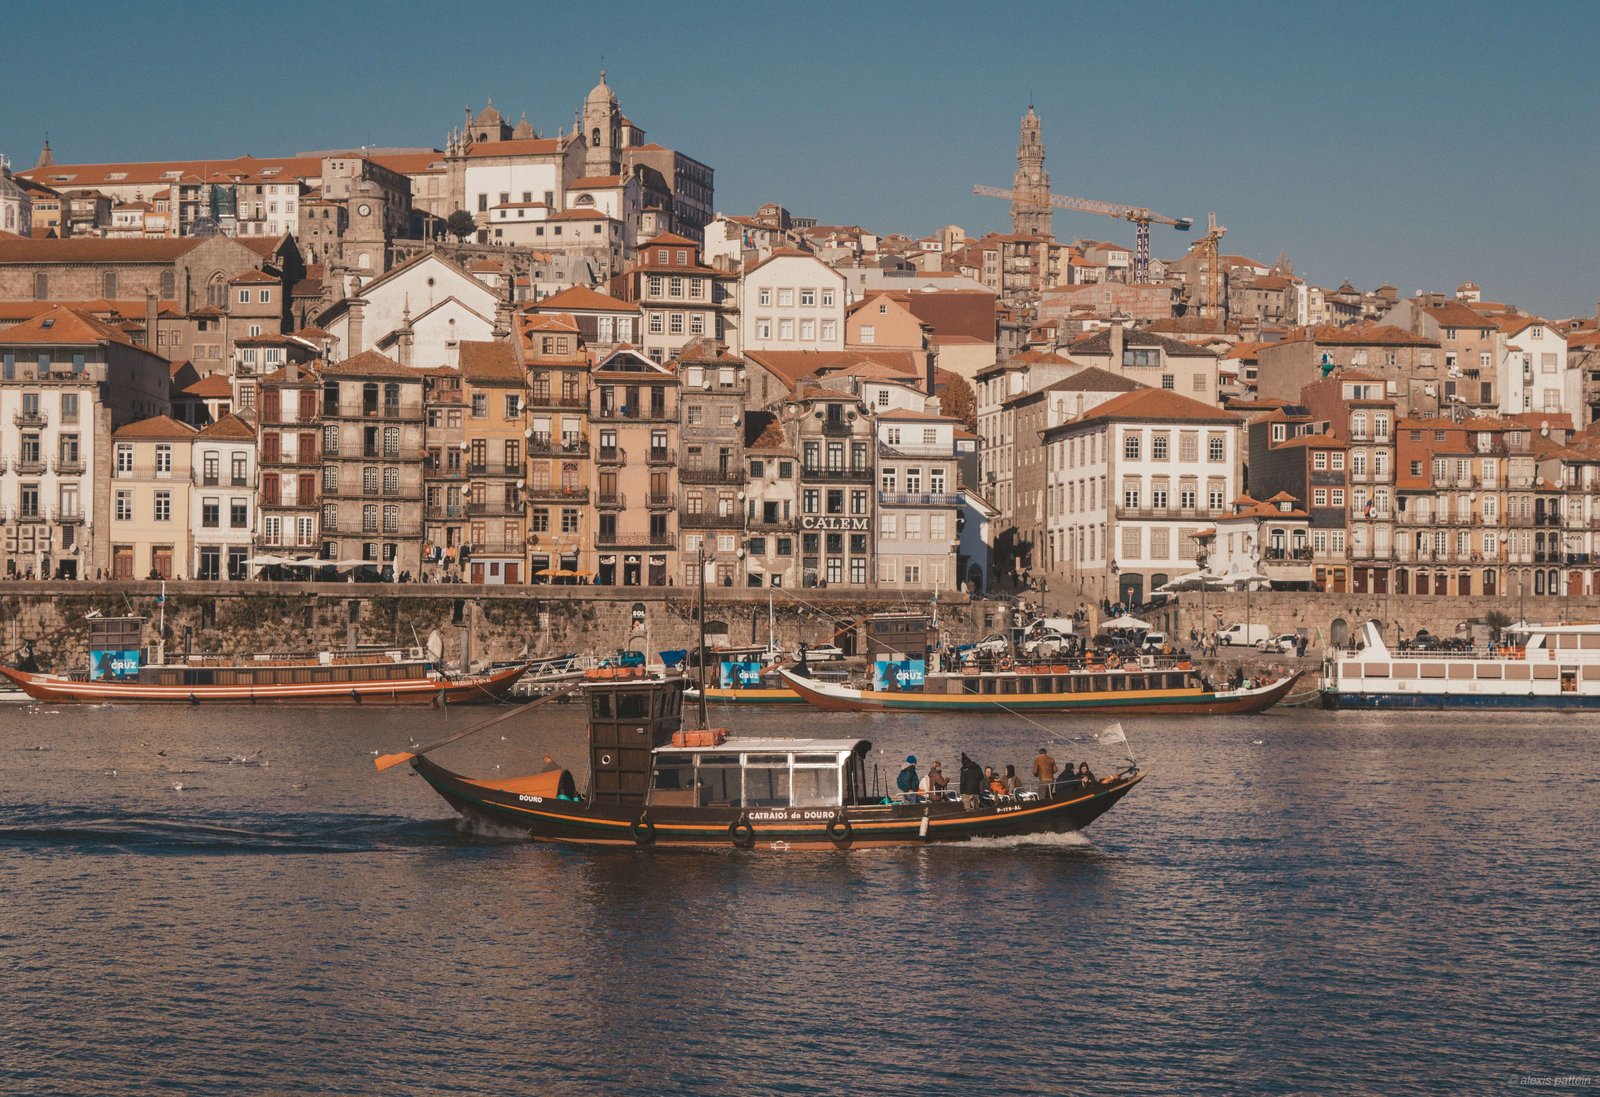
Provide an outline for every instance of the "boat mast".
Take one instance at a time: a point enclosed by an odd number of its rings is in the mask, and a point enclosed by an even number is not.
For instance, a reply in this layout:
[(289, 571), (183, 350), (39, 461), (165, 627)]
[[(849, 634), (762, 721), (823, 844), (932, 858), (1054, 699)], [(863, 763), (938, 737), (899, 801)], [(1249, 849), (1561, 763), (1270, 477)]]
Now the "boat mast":
[(702, 538), (698, 550), (698, 643), (700, 728), (708, 728), (706, 664), (707, 655), (705, 640), (705, 560), (704, 542)]

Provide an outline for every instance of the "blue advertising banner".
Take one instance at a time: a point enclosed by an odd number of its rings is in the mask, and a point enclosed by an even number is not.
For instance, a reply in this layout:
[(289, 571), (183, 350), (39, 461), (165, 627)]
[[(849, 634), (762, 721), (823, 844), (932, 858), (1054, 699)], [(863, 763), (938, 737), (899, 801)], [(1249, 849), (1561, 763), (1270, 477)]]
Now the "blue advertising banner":
[(753, 661), (725, 661), (720, 663), (720, 673), (719, 684), (721, 688), (756, 688), (761, 685), (762, 663)]
[(877, 691), (920, 690), (924, 683), (926, 661), (918, 659), (882, 660), (874, 662), (873, 689)]
[(92, 650), (90, 654), (90, 680), (137, 678), (140, 661), (140, 651), (135, 650)]

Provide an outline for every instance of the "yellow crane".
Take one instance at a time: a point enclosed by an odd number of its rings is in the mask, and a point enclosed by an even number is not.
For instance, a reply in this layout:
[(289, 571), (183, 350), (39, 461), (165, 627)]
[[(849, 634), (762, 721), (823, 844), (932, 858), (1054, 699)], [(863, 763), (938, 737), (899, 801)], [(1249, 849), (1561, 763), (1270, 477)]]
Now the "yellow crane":
[[(1134, 256), (1134, 284), (1148, 284), (1150, 257), (1150, 224), (1155, 223), (1171, 226), (1185, 232), (1193, 226), (1193, 218), (1174, 218), (1155, 213), (1147, 208), (1072, 196), (1049, 194), (1047, 200), (1052, 207), (1112, 217), (1134, 223), (1136, 230), (1136, 244)], [(976, 184), (973, 189), (975, 194), (1015, 201), (1017, 196), (1013, 190)]]

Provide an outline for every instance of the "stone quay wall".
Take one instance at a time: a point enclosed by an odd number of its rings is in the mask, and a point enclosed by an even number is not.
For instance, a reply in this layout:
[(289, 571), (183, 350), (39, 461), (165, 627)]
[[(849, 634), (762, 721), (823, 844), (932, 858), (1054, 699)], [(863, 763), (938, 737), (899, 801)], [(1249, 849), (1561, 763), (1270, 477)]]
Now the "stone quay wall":
[(1342, 637), (1353, 637), (1366, 620), (1376, 619), (1385, 623), (1385, 635), (1392, 640), (1398, 634), (1410, 637), (1422, 629), (1443, 637), (1472, 634), (1482, 640), (1487, 634), (1486, 620), (1491, 613), (1543, 623), (1600, 621), (1600, 597), (1528, 596), (1476, 596), (1472, 597), (1290, 592), (1227, 593), (1206, 592), (1203, 602), (1198, 592), (1185, 592), (1173, 603), (1146, 614), (1152, 623), (1185, 640), (1191, 627), (1202, 630), (1242, 622), (1267, 625), (1272, 634), (1299, 632), (1324, 645), (1339, 642)]
[[(448, 659), (501, 660), (523, 656), (606, 653), (625, 646), (648, 651), (693, 647), (697, 637), (695, 592), (668, 588), (431, 586), (372, 584), (227, 583), (169, 582), (164, 605), (158, 603), (160, 583), (0, 582), (0, 662), (12, 663), (30, 642), (43, 670), (77, 670), (87, 667), (89, 614), (145, 616), (146, 647), (154, 648), (159, 629), (169, 660), (190, 652), (235, 654), (306, 653), (364, 645), (406, 649), (426, 644), (432, 631), (440, 632)], [(928, 607), (928, 600), (808, 588), (796, 593), (773, 591), (772, 612), (778, 643), (790, 650), (802, 642), (844, 642), (840, 628), (876, 612)], [(766, 643), (768, 633), (768, 592), (706, 589), (707, 642)], [(938, 604), (948, 639), (965, 641), (1010, 623), (1007, 606), (945, 595)], [(864, 637), (857, 637), (856, 651), (864, 650)]]

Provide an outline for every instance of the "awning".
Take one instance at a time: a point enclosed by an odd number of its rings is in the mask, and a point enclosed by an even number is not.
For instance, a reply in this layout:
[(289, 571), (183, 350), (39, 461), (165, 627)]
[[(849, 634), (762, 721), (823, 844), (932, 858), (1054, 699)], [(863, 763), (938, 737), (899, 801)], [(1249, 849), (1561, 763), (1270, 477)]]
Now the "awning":
[(1123, 630), (1128, 631), (1150, 631), (1152, 627), (1149, 623), (1126, 615), (1106, 620), (1099, 626), (1101, 631)]

